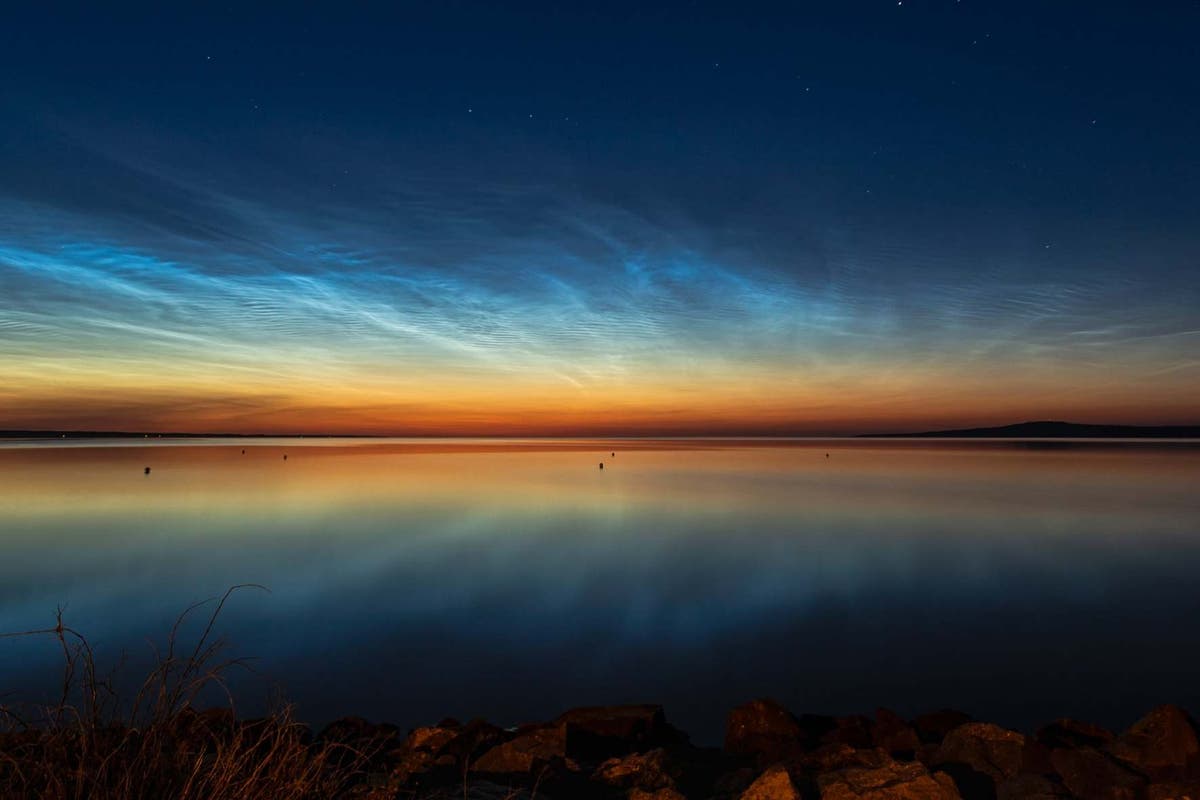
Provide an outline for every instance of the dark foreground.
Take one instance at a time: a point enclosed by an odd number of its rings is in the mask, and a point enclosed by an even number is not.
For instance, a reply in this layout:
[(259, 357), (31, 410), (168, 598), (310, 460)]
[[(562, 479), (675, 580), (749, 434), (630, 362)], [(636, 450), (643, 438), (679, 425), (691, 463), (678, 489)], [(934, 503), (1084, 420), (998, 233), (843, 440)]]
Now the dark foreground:
[(164, 726), (91, 730), (69, 725), (57, 731), (15, 730), (0, 736), (0, 792), (6, 798), (31, 797), (366, 798), (463, 798), (478, 800), (703, 800), (940, 800), (1076, 798), (1083, 800), (1200, 800), (1200, 741), (1195, 721), (1176, 706), (1159, 706), (1120, 735), (1085, 722), (1061, 719), (1027, 735), (945, 710), (906, 720), (884, 709), (870, 717), (797, 716), (770, 700), (756, 700), (731, 711), (723, 748), (698, 748), (666, 720), (660, 706), (576, 708), (551, 721), (504, 730), (478, 719), (464, 724), (453, 720), (408, 731), (351, 717), (335, 722), (315, 736), (286, 718), (238, 722), (229, 711), (180, 711)]

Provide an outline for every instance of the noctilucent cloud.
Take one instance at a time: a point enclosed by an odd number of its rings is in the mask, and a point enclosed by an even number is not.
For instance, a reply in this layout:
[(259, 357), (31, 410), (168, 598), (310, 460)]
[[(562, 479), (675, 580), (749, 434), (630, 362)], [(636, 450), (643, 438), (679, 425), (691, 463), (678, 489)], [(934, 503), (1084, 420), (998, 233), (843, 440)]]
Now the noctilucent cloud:
[(526, 4), (464, 3), (155, 5), (29, 3), (7, 10), (0, 32), (0, 428), (431, 434), (625, 434), (848, 433), (1061, 418), (1084, 422), (1196, 423), (1200, 399), (1200, 4), (1186, 3), (894, 1), (784, 4)]

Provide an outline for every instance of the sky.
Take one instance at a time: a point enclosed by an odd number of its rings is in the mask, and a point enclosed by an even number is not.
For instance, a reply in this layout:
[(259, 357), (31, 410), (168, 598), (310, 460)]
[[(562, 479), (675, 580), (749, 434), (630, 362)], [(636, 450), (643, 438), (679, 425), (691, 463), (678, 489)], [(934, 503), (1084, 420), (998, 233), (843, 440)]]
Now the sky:
[(1190, 0), (1147, 3), (954, 0), (812, 3), (460, 3), (25, 3), (6, 10), (0, 33), (0, 429), (463, 435), (843, 434), (1056, 419), (1101, 423), (1200, 424), (1200, 4)]

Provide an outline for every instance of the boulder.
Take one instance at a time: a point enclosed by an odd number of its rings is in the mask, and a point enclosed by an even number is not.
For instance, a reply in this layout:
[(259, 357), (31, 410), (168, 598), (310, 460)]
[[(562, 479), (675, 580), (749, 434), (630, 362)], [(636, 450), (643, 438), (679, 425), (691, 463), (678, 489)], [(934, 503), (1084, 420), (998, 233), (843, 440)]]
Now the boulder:
[[(448, 787), (438, 792), (427, 795), (419, 795), (425, 800), (534, 800), (538, 795), (526, 789), (492, 782), (472, 780), (454, 787)], [(540, 800), (548, 800), (543, 795)]]
[(367, 770), (390, 770), (400, 758), (395, 752), (401, 745), (401, 734), (396, 726), (388, 724), (375, 724), (358, 717), (346, 717), (333, 721), (321, 731), (317, 738), (318, 742), (344, 746), (344, 750), (334, 751), (335, 760), (346, 763), (352, 763), (358, 759), (364, 759)]
[(1063, 748), (1052, 751), (1051, 761), (1064, 786), (1079, 800), (1139, 800), (1147, 782), (1143, 776), (1123, 765), (1105, 753), (1095, 748), (1085, 746), (1077, 748)]
[(411, 731), (403, 744), (404, 750), (415, 751), (438, 752), (461, 734), (459, 728), (439, 727), (417, 727)]
[(781, 705), (769, 699), (758, 699), (737, 707), (728, 714), (724, 750), (733, 755), (752, 756), (763, 762), (772, 762), (801, 751), (807, 735), (799, 720)]
[(388, 724), (375, 724), (359, 717), (345, 717), (332, 722), (323, 729), (318, 737), (319, 741), (343, 744), (359, 744), (373, 742), (385, 742), (397, 746), (401, 739), (399, 730), (396, 726)]
[(1152, 784), (1146, 790), (1146, 800), (1200, 800), (1200, 782), (1195, 781), (1181, 782), (1156, 783)]
[(802, 795), (791, 774), (787, 768), (781, 765), (777, 765), (766, 770), (740, 795), (739, 800), (802, 800)]
[(1164, 705), (1156, 708), (1139, 720), (1109, 745), (1109, 751), (1120, 760), (1153, 777), (1176, 779), (1193, 776), (1200, 777), (1200, 746), (1195, 725), (1184, 711), (1175, 706)]
[(810, 746), (814, 746), (821, 741), (824, 737), (837, 729), (838, 725), (838, 718), (826, 715), (805, 713), (798, 716), (797, 720), (801, 728), (803, 741)]
[(1103, 727), (1089, 723), (1063, 717), (1035, 731), (1034, 739), (1042, 745), (1050, 749), (1085, 746), (1096, 747), (1104, 747), (1114, 739), (1113, 734)]
[(687, 798), (677, 790), (670, 788), (664, 788), (651, 792), (637, 788), (633, 788), (627, 796), (627, 800), (687, 800)]
[(962, 800), (954, 782), (948, 775), (939, 772), (931, 774), (924, 766), (916, 762), (903, 763), (890, 760), (884, 766), (847, 769), (821, 775), (817, 778), (821, 800)]
[(1053, 750), (1034, 739), (1027, 738), (1023, 754), (1021, 772), (1049, 776), (1055, 775), (1055, 770), (1051, 758)]
[(911, 761), (920, 745), (920, 740), (915, 729), (901, 717), (890, 710), (881, 708), (876, 711), (874, 723), (871, 729), (871, 735), (874, 745), (896, 757)]
[(424, 776), (429, 776), (433, 773), (446, 773), (442, 778), (461, 776), (463, 762), (471, 763), (485, 752), (503, 741), (504, 737), (503, 731), (481, 720), (474, 720), (464, 725), (452, 720), (447, 720), (437, 726), (421, 727), (412, 730), (395, 753), (396, 761), (392, 771), (393, 776), (403, 784), (429, 782)]
[(843, 743), (830, 743), (795, 757), (792, 761), (810, 772), (816, 773), (829, 772), (854, 767), (879, 767), (890, 763), (892, 759), (885, 751), (875, 748), (857, 749)]
[(451, 756), (458, 765), (464, 760), (473, 761), (490, 749), (506, 740), (506, 733), (501, 729), (481, 719), (475, 719), (456, 728), (456, 736), (437, 750), (439, 756)]
[(556, 759), (566, 759), (566, 731), (564, 725), (553, 725), (527, 731), (506, 742), (496, 745), (481, 755), (469, 768), (474, 772), (499, 775), (526, 775)]
[(856, 748), (871, 748), (875, 746), (873, 732), (874, 726), (872, 720), (864, 716), (857, 715), (845, 717), (840, 717), (833, 720), (833, 726), (819, 737), (823, 743), (843, 743)]
[(994, 724), (973, 722), (961, 725), (951, 730), (944, 738), (933, 760), (934, 766), (961, 764), (998, 782), (1016, 775), (1021, 769), (1026, 740), (1022, 734), (1002, 728)]
[(241, 726), (231, 708), (219, 707), (198, 711), (190, 707), (184, 707), (173, 719), (173, 732), (179, 745), (184, 749), (197, 751), (214, 749), (222, 743), (229, 742)]
[(970, 716), (962, 712), (946, 709), (928, 713), (915, 717), (913, 725), (920, 740), (927, 743), (939, 743), (954, 728), (972, 721)]
[(724, 773), (718, 776), (712, 783), (710, 792), (702, 793), (701, 796), (715, 798), (738, 798), (759, 776), (762, 772), (757, 768), (743, 766)]
[(592, 776), (594, 781), (621, 788), (641, 790), (645, 792), (655, 792), (662, 789), (677, 789), (676, 782), (681, 773), (679, 767), (672, 763), (666, 751), (660, 748), (643, 754), (633, 754), (607, 760), (596, 769)]
[(1071, 795), (1062, 783), (1044, 775), (1028, 774), (1019, 774), (1000, 783), (995, 788), (995, 800), (1071, 800)]
[(642, 752), (663, 746), (686, 742), (687, 737), (666, 722), (662, 707), (657, 705), (627, 705), (576, 708), (565, 712), (554, 722), (565, 730), (567, 755), (575, 759), (596, 761), (635, 752)]
[[(952, 777), (960, 794), (968, 800), (994, 800), (997, 794), (997, 784), (1015, 776), (1021, 770), (1024, 760), (1026, 741), (1023, 735), (991, 724), (970, 722), (952, 729), (930, 757), (929, 762)], [(1053, 769), (1047, 764), (1046, 772)]]

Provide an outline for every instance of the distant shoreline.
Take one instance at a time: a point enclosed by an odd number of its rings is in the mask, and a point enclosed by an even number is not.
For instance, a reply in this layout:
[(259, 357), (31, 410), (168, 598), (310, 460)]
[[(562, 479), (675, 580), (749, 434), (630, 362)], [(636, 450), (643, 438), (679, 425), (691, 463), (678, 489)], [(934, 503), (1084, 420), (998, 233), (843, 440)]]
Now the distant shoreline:
[(1106, 438), (1139, 439), (1155, 438), (1174, 439), (1200, 438), (1200, 425), (1178, 426), (1144, 426), (1072, 423), (1060, 421), (1034, 421), (1002, 426), (928, 431), (912, 433), (879, 433), (862, 435), (855, 438), (988, 438), (1011, 439), (1048, 438), (1076, 438), (1099, 439)]
[(654, 433), (626, 435), (595, 433), (549, 434), (408, 434), (257, 433), (145, 431), (39, 430), (0, 430), (0, 439), (56, 439), (79, 440), (104, 439), (320, 439), (329, 440), (370, 439), (452, 440), (456, 439), (535, 440), (559, 440), (568, 439), (618, 441), (665, 440), (742, 440), (835, 439), (856, 440), (876, 438), (885, 439), (927, 439), (1200, 439), (1200, 425), (1149, 426), (1075, 423), (1060, 421), (1032, 421), (1001, 426), (904, 432), (878, 432), (861, 434), (735, 433), (691, 434)]

